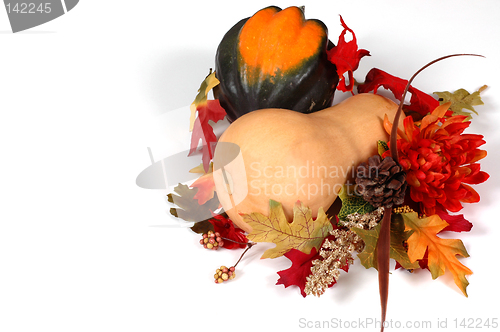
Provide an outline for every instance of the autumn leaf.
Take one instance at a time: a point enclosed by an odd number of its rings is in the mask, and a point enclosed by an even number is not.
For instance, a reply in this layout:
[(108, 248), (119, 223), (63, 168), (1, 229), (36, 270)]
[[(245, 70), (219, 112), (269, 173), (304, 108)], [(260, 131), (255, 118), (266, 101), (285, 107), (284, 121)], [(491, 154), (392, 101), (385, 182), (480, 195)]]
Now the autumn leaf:
[(171, 208), (170, 213), (174, 216), (187, 221), (198, 222), (212, 218), (213, 214), (219, 207), (220, 203), (216, 195), (204, 204), (200, 205), (198, 201), (194, 197), (198, 191), (198, 188), (190, 188), (189, 186), (182, 184), (178, 184), (174, 189), (174, 193), (167, 194), (168, 201), (178, 206), (178, 208)]
[(404, 221), (400, 214), (392, 214), (391, 225), (391, 237), (390, 258), (392, 258), (400, 264), (404, 268), (408, 270), (420, 268), (418, 262), (411, 262), (409, 258), (407, 250), (403, 244), (411, 235), (412, 231), (406, 231)]
[[(207, 100), (206, 96), (210, 90), (219, 83), (214, 73), (209, 74), (209, 75), (201, 85), (197, 96), (191, 105), (191, 116), (190, 127), (192, 130), (190, 151), (188, 155), (192, 155), (196, 152), (201, 140), (202, 150), (202, 159), (205, 172), (208, 172), (209, 164), (213, 157), (214, 149), (217, 139), (212, 127), (209, 121), (217, 122), (225, 118), (226, 112), (220, 105), (219, 100)], [(194, 120), (194, 115), (197, 111), (198, 115)]]
[[(415, 269), (419, 268), (418, 262), (411, 262), (408, 256), (407, 251), (402, 244), (410, 236), (410, 232), (405, 232), (404, 223), (398, 215), (393, 215), (391, 222), (391, 234), (390, 257), (393, 259), (406, 269)], [(377, 244), (382, 224), (381, 222), (377, 226), (369, 230), (352, 227), (351, 230), (355, 232), (362, 238), (365, 243), (365, 249), (358, 256), (362, 265), (367, 269), (372, 267), (378, 270), (377, 261)]]
[(346, 185), (344, 185), (339, 193), (338, 197), (342, 200), (342, 205), (338, 215), (339, 220), (345, 220), (346, 216), (354, 213), (365, 214), (370, 212), (374, 210), (375, 208), (361, 197), (356, 195), (353, 188)]
[(286, 217), (281, 203), (270, 199), (270, 212), (268, 217), (260, 213), (252, 213), (243, 215), (243, 220), (252, 227), (252, 232), (246, 235), (248, 239), (257, 242), (264, 242), (275, 243), (276, 247), (266, 250), (261, 258), (275, 258), (283, 255), (291, 249), (297, 249), (309, 255), (312, 248), (318, 249), (325, 238), (333, 228), (332, 224), (322, 208), (318, 210), (317, 219), (312, 219), (312, 210), (298, 201), (293, 208), (293, 221), (289, 222)]
[(194, 100), (190, 106), (191, 115), (190, 118), (190, 131), (193, 131), (197, 108), (201, 105), (205, 105), (207, 102), (207, 96), (210, 90), (212, 90), (215, 86), (219, 85), (220, 81), (216, 78), (215, 73), (210, 70), (209, 74), (201, 84), (197, 95)]
[(378, 139), (377, 144), (378, 154), (382, 157), (385, 152), (389, 150), (388, 144), (385, 141), (379, 140)]
[(472, 223), (465, 219), (463, 214), (450, 215), (447, 210), (440, 206), (436, 206), (436, 214), (442, 219), (448, 223), (448, 226), (444, 228), (441, 232), (445, 231), (462, 232), (467, 232), (471, 230), (473, 226)]
[[(441, 92), (434, 92), (439, 98), (440, 103), (443, 104), (449, 102), (451, 102), (450, 110), (453, 112), (453, 115), (463, 115), (467, 116), (466, 121), (472, 118), (471, 112), (478, 115), (477, 111), (475, 110), (473, 106), (484, 105), (479, 94), (487, 88), (487, 85), (484, 85), (476, 91), (471, 94), (467, 90), (463, 89), (459, 89), (452, 93), (447, 91)], [(464, 111), (464, 109), (469, 111), (470, 112)]]
[(198, 234), (205, 234), (209, 232), (207, 231), (211, 231), (214, 232), (214, 227), (212, 223), (211, 223), (209, 219), (198, 222), (196, 222), (191, 228), (192, 231)]
[[(358, 85), (357, 89), (359, 93), (367, 93), (371, 91), (377, 93), (378, 88), (382, 87), (392, 92), (397, 100), (401, 100), (404, 91), (408, 81), (389, 74), (377, 68), (374, 68), (369, 71), (363, 84)], [(420, 115), (424, 116), (433, 111), (439, 104), (438, 100), (427, 94), (411, 86), (410, 86), (408, 91), (411, 93), (410, 104), (404, 107), (408, 110), (419, 113)]]
[(417, 213), (413, 212), (411, 213), (402, 214), (406, 226), (406, 230), (412, 230), (413, 234), (408, 239), (408, 254), (410, 261), (415, 262), (420, 259), (423, 259), (426, 252), (428, 252), (428, 268), (430, 271), (433, 279), (443, 275), (447, 269), (452, 273), (455, 283), (461, 290), (466, 297), (467, 295), (466, 288), (469, 283), (465, 275), (471, 275), (472, 271), (457, 260), (457, 255), (465, 257), (469, 257), (464, 245), (461, 240), (455, 239), (444, 239), (437, 236), (439, 232), (449, 225), (447, 222), (441, 219), (438, 215), (434, 215), (424, 218), (419, 218)]
[[(370, 55), (369, 51), (362, 49), (358, 49), (356, 37), (352, 29), (348, 28), (341, 16), (340, 17), (341, 23), (344, 29), (339, 37), (338, 44), (326, 52), (329, 61), (336, 65), (339, 82), (337, 89), (344, 92), (353, 90), (354, 84), (353, 72), (358, 68), (361, 58)], [(346, 42), (345, 36), (348, 31), (352, 34), (352, 40)], [(344, 74), (348, 72), (349, 85), (346, 85)]]
[(214, 197), (215, 189), (215, 183), (213, 177), (213, 163), (210, 164), (207, 174), (204, 170), (203, 164), (194, 168), (189, 171), (192, 173), (201, 173), (202, 175), (190, 185), (193, 188), (199, 189), (193, 198), (198, 200), (198, 203), (201, 205), (205, 204), (206, 202)]
[(284, 254), (292, 263), (292, 266), (288, 269), (277, 272), (280, 277), (275, 285), (284, 285), (286, 288), (293, 285), (298, 286), (303, 297), (306, 297), (305, 288), (307, 280), (306, 279), (311, 273), (312, 262), (317, 259), (321, 259), (321, 257), (316, 249), (317, 248), (312, 248), (310, 253), (306, 254), (301, 251), (296, 249), (292, 249)]

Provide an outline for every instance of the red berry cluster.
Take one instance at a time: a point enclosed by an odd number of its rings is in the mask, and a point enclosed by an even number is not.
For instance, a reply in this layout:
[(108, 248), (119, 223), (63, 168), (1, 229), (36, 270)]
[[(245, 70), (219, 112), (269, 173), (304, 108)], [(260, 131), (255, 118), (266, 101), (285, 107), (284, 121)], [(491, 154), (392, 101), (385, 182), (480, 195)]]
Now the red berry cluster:
[(214, 275), (215, 283), (222, 283), (230, 279), (234, 279), (236, 275), (235, 274), (235, 267), (233, 266), (229, 268), (226, 267), (226, 266), (222, 266), (218, 269), (217, 269), (215, 274)]
[(204, 246), (204, 248), (215, 250), (219, 249), (220, 246), (221, 248), (224, 244), (219, 232), (208, 231), (208, 233), (203, 234), (203, 238), (200, 240), (200, 244)]

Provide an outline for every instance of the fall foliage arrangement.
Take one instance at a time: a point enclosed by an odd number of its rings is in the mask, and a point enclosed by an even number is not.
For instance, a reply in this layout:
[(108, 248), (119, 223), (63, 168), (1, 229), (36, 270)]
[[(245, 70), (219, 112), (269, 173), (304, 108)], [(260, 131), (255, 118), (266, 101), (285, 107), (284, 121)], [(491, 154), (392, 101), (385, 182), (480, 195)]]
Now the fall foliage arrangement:
[[(486, 85), (471, 93), (463, 89), (452, 92), (432, 92), (437, 98), (412, 86), (412, 81), (421, 70), (436, 62), (455, 55), (445, 56), (426, 65), (407, 81), (377, 68), (370, 69), (363, 83), (356, 82), (353, 75), (361, 59), (371, 53), (358, 47), (356, 36), (340, 16), (343, 29), (336, 45), (329, 40), (326, 26), (320, 20), (305, 20), (303, 8), (291, 7), (282, 10), (275, 6), (265, 8), (237, 23), (223, 37), (216, 54), (215, 67), (202, 83), (191, 108), (191, 156), (201, 152), (201, 165), (190, 172), (200, 173), (200, 177), (190, 185), (178, 184), (167, 198), (173, 205), (170, 211), (175, 217), (195, 223), (191, 229), (200, 235), (200, 245), (209, 250), (231, 249), (245, 252), (261, 241), (274, 243), (275, 247), (266, 250), (261, 258), (285, 257), (291, 261), (291, 267), (278, 273), (277, 285), (297, 286), (303, 296), (311, 295), (319, 296), (339, 281), (340, 269), (347, 273), (356, 256), (364, 267), (378, 269), (383, 322), (385, 320), (389, 280), (389, 261), (394, 258), (397, 269), (428, 269), (434, 280), (448, 271), (463, 294), (467, 296), (467, 276), (473, 273), (459, 258), (469, 256), (461, 239), (440, 238), (440, 232), (469, 232), (473, 224), (458, 213), (465, 203), (479, 203), (480, 196), (472, 186), (486, 181), (489, 176), (478, 163), (487, 153), (479, 148), (485, 143), (482, 135), (466, 133)], [(222, 266), (215, 270), (214, 279), (217, 284), (236, 278), (238, 261), (231, 267)], [(231, 124), (218, 139), (212, 124), (226, 118)], [(352, 93), (351, 97), (335, 105), (335, 90)], [(380, 88), (392, 91), (394, 101), (376, 94)], [(404, 103), (406, 92), (412, 93), (409, 104)], [(207, 99), (211, 90), (215, 99)], [(353, 35), (347, 42), (346, 33)]]

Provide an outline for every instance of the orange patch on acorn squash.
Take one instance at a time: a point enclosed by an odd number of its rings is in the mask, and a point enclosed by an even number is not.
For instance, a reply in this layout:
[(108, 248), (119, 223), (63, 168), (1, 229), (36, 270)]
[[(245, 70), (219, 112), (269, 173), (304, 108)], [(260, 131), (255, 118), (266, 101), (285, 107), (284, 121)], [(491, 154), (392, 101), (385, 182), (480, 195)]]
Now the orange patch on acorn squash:
[[(270, 7), (258, 12), (246, 22), (240, 33), (239, 40), (239, 51), (243, 62), (252, 70), (258, 70), (262, 74), (272, 76), (289, 71), (319, 52), (320, 47), (325, 47), (325, 41), (328, 36), (324, 26), (314, 20), (305, 20), (302, 10), (296, 7), (290, 7), (280, 11), (275, 7)], [(256, 81), (259, 77), (247, 77), (252, 81)]]

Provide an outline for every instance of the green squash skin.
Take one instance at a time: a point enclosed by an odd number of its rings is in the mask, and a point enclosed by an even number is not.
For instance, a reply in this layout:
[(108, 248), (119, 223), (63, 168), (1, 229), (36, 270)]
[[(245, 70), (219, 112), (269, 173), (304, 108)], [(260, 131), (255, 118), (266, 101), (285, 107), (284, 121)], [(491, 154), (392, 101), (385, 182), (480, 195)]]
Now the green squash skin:
[[(324, 37), (323, 47), (313, 56), (305, 60), (293, 69), (277, 75), (272, 78), (261, 74), (257, 84), (250, 84), (246, 78), (247, 70), (241, 60), (238, 49), (240, 31), (248, 19), (246, 18), (234, 25), (224, 36), (217, 50), (215, 62), (215, 73), (220, 82), (218, 87), (217, 96), (221, 105), (226, 111), (227, 117), (230, 122), (251, 111), (267, 108), (283, 108), (305, 113), (315, 112), (331, 106), (337, 84), (339, 80), (335, 65), (328, 61), (326, 51), (334, 45)], [(320, 21), (314, 20), (324, 27), (327, 32), (326, 26)]]

